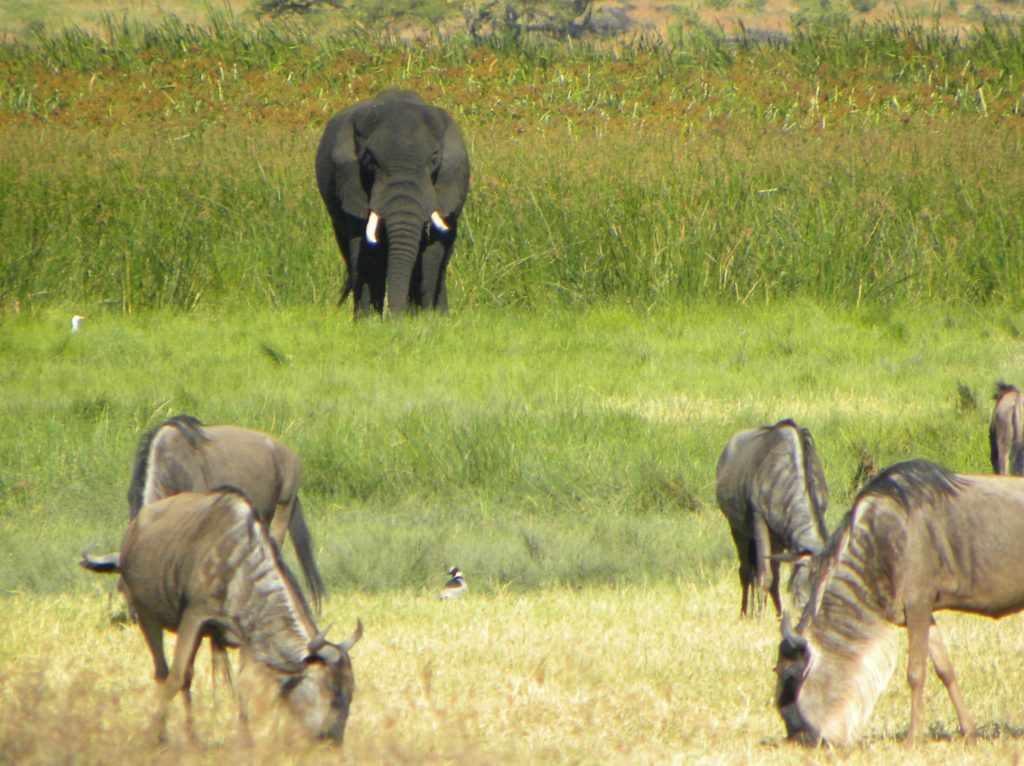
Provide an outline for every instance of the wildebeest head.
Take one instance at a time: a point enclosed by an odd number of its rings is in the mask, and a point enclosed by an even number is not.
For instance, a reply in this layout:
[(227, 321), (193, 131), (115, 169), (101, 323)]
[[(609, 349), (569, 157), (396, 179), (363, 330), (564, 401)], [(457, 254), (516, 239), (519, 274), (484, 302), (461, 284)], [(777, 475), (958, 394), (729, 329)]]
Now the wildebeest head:
[(303, 668), (282, 686), (282, 698), (291, 711), (312, 735), (341, 745), (354, 691), (354, 676), (349, 655), (349, 651), (362, 636), (363, 626), (359, 620), (354, 635), (339, 645), (326, 640), (326, 629), (309, 642), (307, 655), (303, 661)]
[(792, 630), (788, 615), (784, 615), (781, 624), (782, 639), (780, 643), (777, 663), (775, 669), (777, 680), (775, 697), (776, 705), (785, 723), (788, 738), (812, 745), (818, 745), (822, 740), (820, 733), (806, 719), (800, 710), (798, 703), (802, 684), (810, 666), (811, 654), (807, 640)]

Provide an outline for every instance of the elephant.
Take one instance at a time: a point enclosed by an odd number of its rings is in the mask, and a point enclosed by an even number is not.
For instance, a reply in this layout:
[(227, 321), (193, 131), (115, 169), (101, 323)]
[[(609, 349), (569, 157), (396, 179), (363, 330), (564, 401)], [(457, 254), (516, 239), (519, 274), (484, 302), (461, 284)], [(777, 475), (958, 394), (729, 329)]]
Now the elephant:
[(458, 221), (469, 191), (470, 163), (463, 136), (452, 117), (442, 108), (430, 105), (412, 91), (392, 89), (342, 110), (329, 120), (319, 144), (316, 157), (317, 182), (348, 272), (340, 303), (352, 292), (356, 319), (373, 311), (383, 315), (385, 295), (391, 317), (403, 316), (410, 305), (447, 312), (446, 270), (456, 238)]

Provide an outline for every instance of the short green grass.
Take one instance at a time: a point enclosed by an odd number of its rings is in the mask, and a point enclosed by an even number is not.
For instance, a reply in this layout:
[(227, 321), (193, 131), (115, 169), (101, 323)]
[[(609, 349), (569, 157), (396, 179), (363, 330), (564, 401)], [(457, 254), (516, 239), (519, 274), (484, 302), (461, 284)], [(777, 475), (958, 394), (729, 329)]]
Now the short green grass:
[(835, 498), (829, 518), (834, 525), (869, 471), (912, 456), (934, 459), (960, 471), (988, 471), (987, 432), (990, 390), (997, 379), (1017, 380), (1021, 359), (1020, 327), (998, 307), (840, 307), (807, 302), (746, 306), (713, 303), (637, 308), (456, 310), (450, 317), (420, 316), (414, 322), (352, 322), (347, 311), (330, 308), (226, 313), (203, 308), (184, 314), (158, 312), (128, 317), (112, 309), (89, 314), (80, 333), (69, 333), (72, 306), (0, 319), (4, 398), (0, 405), (0, 447), (7, 456), (0, 471), (0, 589), (55, 591), (76, 587), (73, 557), (88, 543), (117, 547), (126, 515), (126, 489), (140, 433), (179, 411), (212, 423), (236, 423), (274, 433), (298, 451), (305, 465), (304, 494), (321, 562), (333, 587), (361, 590), (422, 587), (456, 562), (485, 590), (686, 578), (734, 554), (713, 500), (716, 457), (733, 431), (792, 417), (812, 430)]

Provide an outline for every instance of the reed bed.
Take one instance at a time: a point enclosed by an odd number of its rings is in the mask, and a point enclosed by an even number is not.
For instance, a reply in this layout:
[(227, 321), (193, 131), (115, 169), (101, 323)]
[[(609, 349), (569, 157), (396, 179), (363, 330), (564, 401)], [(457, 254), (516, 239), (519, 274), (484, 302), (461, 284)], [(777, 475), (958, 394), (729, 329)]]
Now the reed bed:
[(468, 133), (474, 185), (451, 274), (455, 305), (596, 303), (611, 298), (643, 304), (709, 298), (742, 302), (812, 295), (848, 304), (913, 300), (1017, 301), (1022, 293), (1021, 129), (1023, 46), (1016, 25), (992, 25), (958, 39), (920, 22), (800, 27), (785, 45), (686, 33), (671, 41), (639, 38), (614, 44), (500, 39), (404, 43), (357, 34), (318, 37), (298, 26), (253, 26), (220, 14), (207, 27), (169, 20), (155, 27), (111, 20), (100, 33), (73, 29), (0, 45), (0, 120), (5, 134), (0, 159), (8, 170), (0, 181), (0, 306), (57, 299), (135, 309), (189, 309), (204, 301), (265, 305), (328, 304), (338, 296), (343, 271), (311, 173), (318, 133), (334, 111), (388, 87), (410, 87), (452, 111)]

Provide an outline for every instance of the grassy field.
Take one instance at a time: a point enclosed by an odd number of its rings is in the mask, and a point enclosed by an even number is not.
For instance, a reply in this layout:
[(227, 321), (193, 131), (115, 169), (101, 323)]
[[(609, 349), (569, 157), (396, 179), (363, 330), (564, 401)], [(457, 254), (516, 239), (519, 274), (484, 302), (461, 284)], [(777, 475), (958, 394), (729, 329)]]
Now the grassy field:
[[(134, 444), (140, 430), (176, 411), (271, 430), (297, 449), (305, 462), (305, 503), (331, 594), (323, 619), (341, 637), (359, 615), (368, 632), (354, 652), (359, 691), (345, 752), (352, 762), (423, 763), (791, 762), (794, 758), (859, 764), (900, 757), (911, 763), (1003, 763), (1018, 756), (1021, 621), (940, 616), (968, 697), (986, 737), (965, 754), (941, 686), (929, 680), (929, 743), (907, 753), (899, 742), (909, 713), (901, 668), (883, 698), (862, 746), (836, 754), (803, 754), (781, 743), (783, 728), (770, 703), (777, 628), (774, 619), (741, 620), (732, 544), (713, 500), (714, 461), (732, 431), (791, 415), (815, 433), (833, 496), (828, 523), (835, 526), (866, 471), (906, 457), (928, 457), (964, 471), (986, 471), (987, 392), (991, 382), (1019, 370), (1022, 341), (998, 311), (964, 307), (846, 308), (791, 302), (766, 307), (707, 304), (648, 312), (631, 309), (483, 309), (401, 323), (353, 323), (333, 309), (283, 309), (228, 317), (209, 312), (92, 315), (78, 335), (68, 333), (68, 310), (7, 317), (0, 326), (5, 367), (0, 422), (5, 460), (0, 518), (0, 669), (0, 760), (17, 763), (125, 761), (211, 762), (234, 757), (320, 762), (332, 756), (293, 743), (275, 715), (260, 715), (259, 755), (241, 754), (225, 692), (212, 692), (203, 652), (196, 692), (205, 747), (192, 751), (179, 735), (163, 753), (151, 756), (142, 733), (152, 702), (149, 661), (140, 636), (108, 624), (119, 605), (112, 583), (77, 569), (78, 550), (90, 543), (115, 549), (126, 517), (125, 491)], [(442, 605), (435, 596), (452, 562), (466, 570), (472, 593), (462, 601)]]
[[(996, 379), (1013, 379), (1021, 360), (1020, 331), (997, 310), (948, 307), (827, 309), (812, 303), (791, 302), (781, 306), (741, 307), (711, 304), (647, 312), (619, 307), (586, 310), (488, 309), (406, 323), (359, 323), (335, 309), (298, 309), (224, 315), (200, 309), (187, 314), (95, 315), (77, 335), (67, 330), (71, 310), (6, 318), (0, 326), (5, 397), (0, 409), (0, 446), (4, 451), (0, 588), (48, 591), (71, 589), (81, 580), (66, 561), (89, 542), (116, 548), (123, 527), (125, 496), (136, 441), (143, 430), (180, 411), (210, 422), (234, 422), (276, 433), (297, 450), (305, 463), (304, 486), (324, 569), (335, 586), (369, 591), (425, 586), (452, 561), (471, 573), (480, 589), (675, 579), (681, 571), (695, 573), (733, 554), (714, 505), (714, 466), (727, 438), (736, 430), (792, 416), (814, 432), (834, 497), (833, 524), (870, 471), (908, 457), (927, 457), (968, 472), (987, 470), (988, 392)], [(17, 542), (44, 530), (32, 548)]]
[[(965, 749), (943, 687), (932, 675), (926, 684), (926, 742), (910, 749), (901, 742), (910, 716), (904, 657), (859, 746), (832, 751), (809, 751), (783, 742), (784, 728), (771, 703), (777, 632), (775, 620), (741, 620), (737, 615), (735, 581), (719, 569), (702, 582), (575, 590), (559, 588), (528, 594), (472, 594), (460, 601), (440, 605), (433, 590), (338, 596), (327, 601), (324, 619), (347, 633), (356, 613), (366, 622), (366, 635), (353, 650), (357, 689), (344, 746), (345, 763), (430, 764), (756, 764), (1007, 764), (1021, 758), (1020, 658), (1024, 641), (1020, 616), (995, 623), (957, 614), (939, 617), (968, 702), (982, 729), (976, 747)], [(184, 735), (180, 703), (172, 707), (170, 743), (155, 753), (144, 736), (154, 701), (148, 653), (135, 630), (109, 626), (110, 603), (97, 584), (92, 594), (71, 596), (8, 596), (0, 599), (0, 753), (5, 763), (222, 763), (229, 759), (253, 764), (338, 763), (338, 755), (293, 736), (281, 717), (254, 709), (254, 749), (245, 749), (236, 739), (235, 706), (225, 688), (212, 688), (207, 649), (200, 650), (193, 696), (201, 748), (192, 748)]]
[(855, 303), (935, 299), (1019, 302), (1024, 286), (1024, 224), (1020, 208), (1024, 58), (1018, 26), (995, 27), (959, 42), (923, 25), (823, 28), (800, 35), (791, 46), (735, 46), (698, 29), (678, 42), (603, 44), (464, 40), (409, 46), (357, 36), (313, 38), (294, 28), (251, 28), (223, 17), (215, 27), (112, 25), (103, 36), (72, 31), (0, 49), (0, 161), (9, 171), (0, 180), (0, 305), (6, 310), (63, 298), (83, 305), (188, 309), (198, 304), (295, 305), (332, 303), (342, 280), (339, 258), (312, 178), (312, 158), (324, 124), (333, 111), (389, 86), (410, 87), (451, 110), (468, 134), (474, 179), (451, 279), (456, 306), (599, 303), (611, 298), (645, 304), (709, 298), (746, 302), (801, 296)]
[[(335, 761), (262, 716), (261, 749), (244, 753), (232, 738), (234, 714), (223, 690), (212, 692), (203, 653), (196, 695), (206, 747), (151, 751), (140, 735), (152, 702), (149, 662), (140, 636), (112, 626), (113, 582), (91, 578), (75, 565), (86, 544), (116, 549), (125, 524), (131, 461), (140, 434), (176, 412), (270, 431), (296, 449), (304, 461), (303, 497), (330, 594), (323, 619), (340, 638), (360, 616), (368, 634), (353, 652), (359, 689), (345, 754), (354, 763), (1008, 762), (1020, 759), (1020, 617), (997, 623), (941, 616), (966, 695), (985, 733), (977, 749), (964, 752), (941, 688), (928, 681), (930, 741), (909, 752), (900, 745), (909, 710), (900, 667), (861, 747), (833, 754), (782, 746), (783, 725), (770, 705), (776, 621), (741, 621), (732, 542), (714, 503), (714, 463), (731, 433), (791, 416), (814, 432), (832, 493), (831, 527), (871, 472), (906, 457), (931, 458), (960, 471), (986, 472), (990, 388), (999, 378), (1019, 383), (1024, 347), (1023, 50), (1020, 26), (999, 23), (955, 40), (925, 22), (801, 27), (788, 45), (735, 43), (696, 23), (668, 39), (607, 43), (456, 39), (403, 45), (391, 37), (250, 24), (222, 13), (207, 24), (106, 19), (97, 26), (40, 29), (0, 47), (0, 452), (0, 763)], [(466, 129), (475, 177), (450, 275), (452, 315), (354, 324), (337, 301), (342, 269), (312, 178), (313, 149), (331, 112), (389, 86), (410, 87), (448, 108)], [(472, 595), (442, 606), (435, 595), (452, 563), (466, 571)], [(82, 332), (69, 333), (72, 312), (86, 314)]]

